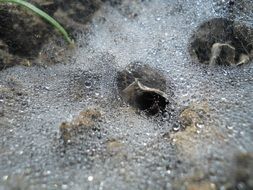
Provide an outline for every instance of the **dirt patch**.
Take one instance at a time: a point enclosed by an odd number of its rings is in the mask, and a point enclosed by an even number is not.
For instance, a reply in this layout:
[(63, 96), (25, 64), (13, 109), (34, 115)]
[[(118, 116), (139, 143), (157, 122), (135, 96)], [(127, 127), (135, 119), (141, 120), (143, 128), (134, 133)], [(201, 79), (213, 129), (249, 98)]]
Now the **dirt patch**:
[(85, 110), (81, 112), (80, 112), (78, 116), (70, 122), (64, 122), (60, 125), (59, 130), (60, 128), (60, 133), (61, 137), (64, 141), (66, 143), (70, 142), (71, 140), (75, 140), (75, 138), (77, 138), (79, 134), (83, 134), (85, 130), (88, 130), (94, 128), (94, 129), (98, 128), (97, 122), (101, 119), (101, 113), (96, 109), (91, 109), (93, 108)]
[(194, 61), (197, 61), (201, 63), (212, 65), (229, 65), (231, 66), (236, 65), (240, 65), (248, 63), (253, 57), (253, 28), (249, 27), (244, 24), (239, 22), (235, 22), (224, 18), (215, 18), (200, 25), (196, 32), (193, 35), (190, 41), (189, 51)]
[(145, 0), (134, 0), (136, 1), (128, 0), (102, 0), (102, 2), (108, 3), (113, 7), (117, 9), (121, 15), (129, 19), (134, 19), (138, 17), (138, 10), (139, 4), (145, 2)]
[[(214, 138), (216, 142), (224, 142), (225, 136), (218, 130), (214, 128), (210, 122), (211, 114), (212, 111), (209, 105), (205, 100), (200, 102), (195, 102), (191, 104), (182, 111), (179, 115), (179, 122), (181, 125), (181, 127), (176, 126), (173, 130), (174, 131), (168, 135), (170, 139), (177, 148), (180, 154), (185, 157), (189, 160), (196, 160), (201, 153), (199, 151), (201, 147), (205, 147), (207, 145), (205, 143)], [(206, 141), (201, 140), (204, 138)]]
[[(25, 62), (29, 66), (38, 61), (34, 60), (40, 56), (38, 55), (44, 54), (41, 51), (46, 44), (49, 43), (49, 39), (54, 42), (54, 55), (51, 57), (60, 57), (63, 55), (58, 53), (64, 51), (66, 55), (67, 45), (62, 43), (57, 43), (57, 40), (62, 38), (58, 32), (49, 24), (30, 11), (19, 6), (0, 3), (0, 21), (1, 19), (0, 28), (0, 70), (15, 65), (24, 65)], [(30, 2), (32, 3), (40, 8), (59, 21), (70, 34), (74, 34), (76, 30), (84, 27), (86, 23), (90, 20), (92, 16), (98, 9), (100, 5), (99, 1), (95, 0), (72, 1), (70, 2), (65, 0), (57, 1), (45, 1), (35, 0)], [(53, 62), (62, 62), (64, 59), (53, 58), (52, 61), (47, 58), (51, 55), (44, 55), (39, 57), (42, 59), (46, 58), (45, 61), (52, 63)]]
[[(25, 113), (29, 105), (27, 98), (28, 96), (28, 92), (23, 90), (23, 87), (21, 83), (15, 78), (9, 78), (8, 82), (6, 83), (0, 83), (0, 120), (2, 116), (4, 116), (9, 118), (13, 118), (13, 114), (14, 115), (18, 113)], [(18, 108), (17, 110), (15, 109)]]
[[(59, 3), (59, 7), (58, 11), (60, 10), (65, 13), (66, 13), (67, 17), (75, 21), (76, 22), (84, 24), (88, 22), (91, 18), (94, 13), (98, 10), (100, 3), (98, 0), (75, 0), (71, 1), (71, 2), (67, 0), (64, 0)], [(57, 13), (56, 11), (55, 16)], [(58, 19), (60, 19), (59, 17)]]
[(37, 56), (44, 42), (48, 39), (50, 32), (50, 28), (48, 24), (34, 16), (33, 14), (18, 7), (8, 5), (4, 6), (2, 5), (0, 8), (0, 13), (1, 11), (0, 18), (1, 22), (0, 27), (0, 38), (8, 47), (8, 51), (12, 54), (17, 55), (21, 57), (32, 58)]
[(235, 156), (235, 167), (233, 171), (234, 178), (234, 182), (233, 187), (229, 188), (232, 189), (244, 189), (246, 190), (253, 189), (253, 153), (242, 153)]
[(192, 190), (214, 190), (218, 189), (215, 184), (210, 181), (207, 178), (206, 180), (206, 176), (203, 172), (199, 171), (196, 171), (194, 175), (174, 182), (173, 187), (173, 189), (177, 189)]
[(0, 39), (0, 70), (5, 69), (3, 68), (9, 67), (15, 65), (16, 59), (15, 61), (15, 57), (11, 54), (10, 54), (8, 49), (8, 45), (7, 45), (3, 42)]

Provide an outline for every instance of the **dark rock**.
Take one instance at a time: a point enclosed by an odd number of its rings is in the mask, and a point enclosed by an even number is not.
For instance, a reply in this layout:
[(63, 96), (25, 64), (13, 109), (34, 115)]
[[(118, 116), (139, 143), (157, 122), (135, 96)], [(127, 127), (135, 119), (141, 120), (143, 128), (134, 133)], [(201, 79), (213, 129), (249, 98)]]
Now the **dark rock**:
[(166, 106), (169, 102), (168, 101), (168, 97), (165, 92), (166, 90), (166, 81), (164, 77), (156, 70), (152, 68), (147, 65), (145, 65), (138, 63), (133, 63), (128, 66), (124, 71), (118, 72), (117, 79), (117, 84), (120, 94), (124, 101), (128, 103), (132, 106), (141, 110), (142, 110), (151, 115), (154, 115), (160, 112), (165, 110)]
[(223, 18), (216, 18), (202, 24), (193, 35), (190, 41), (189, 51), (194, 61), (198, 61), (201, 63), (213, 65), (215, 64), (228, 65), (238, 65), (248, 63), (252, 58), (253, 43), (252, 45), (253, 38), (253, 28), (249, 27), (242, 23), (236, 22)]

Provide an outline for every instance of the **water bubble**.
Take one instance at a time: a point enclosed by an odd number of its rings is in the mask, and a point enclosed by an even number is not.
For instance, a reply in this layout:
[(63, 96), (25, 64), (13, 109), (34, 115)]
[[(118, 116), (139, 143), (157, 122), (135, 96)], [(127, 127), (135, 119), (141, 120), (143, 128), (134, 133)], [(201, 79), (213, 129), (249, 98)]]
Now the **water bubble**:
[(177, 132), (178, 131), (180, 130), (180, 125), (178, 125), (174, 124), (173, 127), (173, 131)]
[(63, 184), (61, 187), (63, 190), (68, 189), (68, 185), (67, 184)]
[(88, 176), (88, 181), (91, 181), (89, 182), (93, 181), (94, 177), (93, 179), (93, 176)]
[(196, 126), (197, 128), (201, 129), (205, 126), (202, 124), (201, 124), (197, 123)]
[(88, 81), (87, 81), (84, 83), (86, 88), (89, 88), (87, 89), (91, 88), (92, 84), (92, 82)]
[(226, 128), (230, 130), (233, 130), (233, 126), (229, 125), (227, 125)]
[(6, 181), (8, 179), (8, 175), (6, 175), (2, 177), (3, 181)]
[(48, 170), (43, 174), (48, 175), (50, 175), (52, 172), (49, 170)]

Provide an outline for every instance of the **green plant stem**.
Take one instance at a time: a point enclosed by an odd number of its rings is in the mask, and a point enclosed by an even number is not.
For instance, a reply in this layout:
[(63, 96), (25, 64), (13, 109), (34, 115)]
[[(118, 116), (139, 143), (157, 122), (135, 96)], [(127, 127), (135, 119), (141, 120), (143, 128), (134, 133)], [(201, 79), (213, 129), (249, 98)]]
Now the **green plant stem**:
[(64, 28), (53, 18), (43, 11), (36, 7), (30, 3), (23, 0), (0, 0), (0, 3), (12, 3), (20, 5), (25, 7), (37, 14), (44, 19), (54, 26), (64, 37), (68, 43), (69, 42), (71, 44), (75, 43), (71, 40), (68, 34)]

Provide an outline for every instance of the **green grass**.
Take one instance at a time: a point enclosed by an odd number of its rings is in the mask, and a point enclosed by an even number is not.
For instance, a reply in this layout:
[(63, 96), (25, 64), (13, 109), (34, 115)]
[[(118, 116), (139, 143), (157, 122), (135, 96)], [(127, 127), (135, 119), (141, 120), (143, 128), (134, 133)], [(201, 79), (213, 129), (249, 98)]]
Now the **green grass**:
[(0, 3), (11, 3), (19, 5), (24, 7), (30, 10), (38, 15), (44, 19), (57, 29), (64, 37), (67, 42), (71, 44), (75, 43), (74, 42), (69, 36), (65, 29), (53, 18), (43, 11), (36, 7), (30, 3), (23, 0), (0, 0)]

